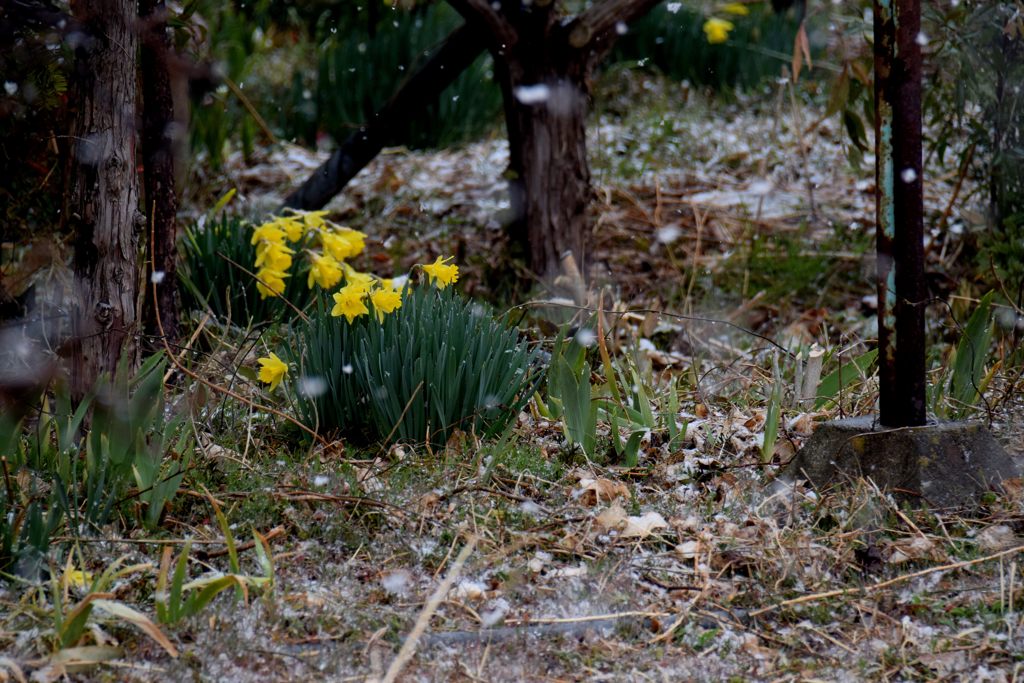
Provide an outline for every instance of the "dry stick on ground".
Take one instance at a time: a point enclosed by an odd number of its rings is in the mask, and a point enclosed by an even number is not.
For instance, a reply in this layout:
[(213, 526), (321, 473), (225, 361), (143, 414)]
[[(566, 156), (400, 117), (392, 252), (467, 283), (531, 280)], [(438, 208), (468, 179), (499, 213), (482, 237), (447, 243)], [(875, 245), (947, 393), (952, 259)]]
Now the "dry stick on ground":
[(791, 599), (750, 612), (748, 616), (753, 617), (785, 607), (850, 594), (868, 594), (890, 586), (923, 576), (942, 571), (956, 570), (1009, 555), (1024, 552), (1024, 544), (979, 558), (933, 567), (909, 574), (898, 576), (892, 579), (868, 586), (862, 587), (835, 590), (807, 595)]
[(443, 581), (438, 586), (425, 605), (418, 618), (412, 630), (406, 638), (395, 659), (389, 667), (381, 683), (394, 683), (404, 666), (413, 655), (419, 640), (428, 626), (431, 618), (450, 589), (476, 544), (476, 537), (471, 537), (460, 552)]

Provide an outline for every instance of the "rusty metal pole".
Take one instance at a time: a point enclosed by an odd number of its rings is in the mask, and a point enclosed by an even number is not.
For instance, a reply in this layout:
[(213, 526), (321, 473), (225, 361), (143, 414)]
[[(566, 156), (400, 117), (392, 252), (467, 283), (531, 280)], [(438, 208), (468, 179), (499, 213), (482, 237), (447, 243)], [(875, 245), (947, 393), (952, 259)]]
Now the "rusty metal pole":
[(916, 426), (926, 424), (924, 316), (926, 299), (924, 272), (922, 175), (920, 0), (874, 0), (874, 33), (877, 249), (880, 391), (880, 423), (887, 427)]

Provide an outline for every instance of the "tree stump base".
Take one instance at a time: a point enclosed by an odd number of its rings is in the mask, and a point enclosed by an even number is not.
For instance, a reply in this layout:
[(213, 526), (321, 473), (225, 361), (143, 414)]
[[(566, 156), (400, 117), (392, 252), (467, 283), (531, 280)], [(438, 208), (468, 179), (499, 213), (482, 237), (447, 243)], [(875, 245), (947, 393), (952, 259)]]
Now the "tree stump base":
[(892, 493), (899, 499), (934, 508), (946, 508), (977, 504), (982, 493), (1001, 490), (1001, 482), (1022, 476), (1022, 466), (1010, 457), (985, 426), (978, 423), (949, 422), (902, 428), (887, 428), (879, 424), (876, 417), (868, 416), (823, 423), (797, 454), (782, 476), (792, 479), (807, 479), (815, 488), (826, 489), (862, 478), (872, 480), (881, 490)]

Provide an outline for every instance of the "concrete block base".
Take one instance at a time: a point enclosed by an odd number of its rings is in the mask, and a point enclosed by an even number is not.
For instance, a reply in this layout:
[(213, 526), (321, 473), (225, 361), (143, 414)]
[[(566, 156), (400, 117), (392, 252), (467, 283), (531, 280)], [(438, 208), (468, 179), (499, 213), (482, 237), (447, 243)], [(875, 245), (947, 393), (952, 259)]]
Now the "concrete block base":
[(986, 427), (977, 423), (941, 423), (915, 427), (890, 429), (877, 424), (877, 419), (869, 416), (822, 423), (790, 464), (783, 476), (792, 479), (806, 479), (817, 488), (822, 489), (859, 478), (871, 478), (880, 489), (894, 493), (898, 498), (934, 508), (943, 508), (977, 504), (985, 491), (998, 490), (1001, 481), (1022, 476), (1021, 464), (1010, 458)]

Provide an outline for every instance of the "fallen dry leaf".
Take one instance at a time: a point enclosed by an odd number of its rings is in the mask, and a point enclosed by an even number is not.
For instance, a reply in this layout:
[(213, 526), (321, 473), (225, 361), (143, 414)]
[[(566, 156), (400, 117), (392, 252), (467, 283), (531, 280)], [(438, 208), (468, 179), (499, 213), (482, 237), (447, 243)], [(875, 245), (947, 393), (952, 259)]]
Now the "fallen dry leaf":
[(601, 512), (595, 519), (595, 524), (601, 532), (614, 531), (623, 529), (627, 522), (627, 514), (620, 504), (614, 503), (606, 509)]
[(133, 625), (148, 635), (162, 647), (173, 658), (178, 658), (178, 651), (173, 644), (154, 622), (140, 612), (122, 603), (104, 599), (96, 599), (92, 603), (96, 608)]
[(622, 537), (631, 537), (644, 538), (652, 534), (657, 530), (668, 526), (662, 515), (654, 511), (650, 511), (639, 517), (633, 516), (628, 517), (626, 525), (621, 534)]
[(927, 557), (933, 556), (935, 549), (935, 543), (931, 539), (921, 536), (916, 536), (912, 538), (891, 542), (884, 547), (883, 554), (885, 561), (891, 564), (899, 564)]
[(578, 495), (582, 504), (592, 507), (602, 502), (609, 502), (620, 497), (628, 499), (632, 496), (625, 483), (604, 478), (595, 479), (580, 479), (581, 490)]
[(417, 507), (421, 513), (429, 512), (437, 506), (441, 499), (439, 495), (435, 492), (428, 492), (420, 497), (417, 503)]
[(684, 559), (693, 559), (699, 554), (703, 552), (703, 543), (699, 540), (695, 539), (690, 541), (686, 541), (677, 545), (674, 551)]
[(979, 533), (977, 538), (979, 549), (985, 552), (996, 552), (1013, 547), (1019, 543), (1019, 539), (1010, 527), (1006, 525), (994, 525), (986, 528)]
[(463, 579), (458, 585), (451, 589), (450, 595), (461, 600), (477, 601), (485, 597), (487, 588), (480, 582), (468, 579)]
[(804, 413), (800, 414), (788, 422), (787, 426), (789, 430), (797, 434), (807, 436), (811, 435), (814, 431), (817, 425), (814, 419), (815, 413)]
[(598, 515), (595, 519), (595, 526), (602, 531), (618, 531), (623, 538), (645, 538), (659, 529), (667, 528), (668, 524), (660, 513), (651, 511), (639, 516), (628, 516), (620, 504), (614, 503)]

